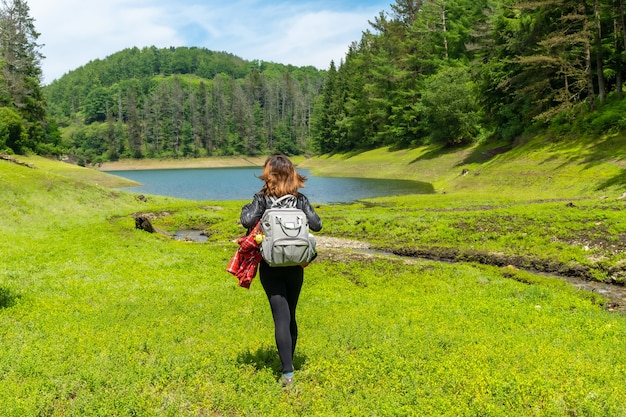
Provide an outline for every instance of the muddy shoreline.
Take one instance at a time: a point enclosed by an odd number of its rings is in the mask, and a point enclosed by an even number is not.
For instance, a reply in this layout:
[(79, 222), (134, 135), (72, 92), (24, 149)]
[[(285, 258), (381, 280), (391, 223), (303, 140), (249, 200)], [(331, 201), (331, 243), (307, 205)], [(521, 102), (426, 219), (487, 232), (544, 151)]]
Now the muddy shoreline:
[(110, 171), (143, 170), (164, 169), (182, 169), (205, 168), (230, 168), (253, 167), (260, 167), (264, 164), (266, 157), (223, 157), (201, 158), (179, 159), (168, 159), (158, 160), (154, 159), (124, 160), (101, 163), (93, 168), (105, 172)]

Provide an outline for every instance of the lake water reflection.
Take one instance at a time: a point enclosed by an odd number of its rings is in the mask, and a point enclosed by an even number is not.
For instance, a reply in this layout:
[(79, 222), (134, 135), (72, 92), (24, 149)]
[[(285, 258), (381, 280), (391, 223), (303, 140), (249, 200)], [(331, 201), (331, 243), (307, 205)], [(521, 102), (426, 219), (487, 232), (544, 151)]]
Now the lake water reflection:
[[(199, 169), (173, 169), (151, 170), (108, 171), (108, 173), (140, 182), (141, 186), (123, 188), (127, 190), (147, 194), (161, 195), (192, 200), (247, 200), (262, 187), (262, 181), (257, 178), (261, 173), (261, 168), (203, 168)], [(321, 204), (352, 202), (361, 199), (381, 196), (434, 193), (432, 184), (414, 181), (352, 178), (313, 177), (308, 170), (298, 169), (301, 174), (307, 176), (306, 187), (301, 190), (311, 202)]]

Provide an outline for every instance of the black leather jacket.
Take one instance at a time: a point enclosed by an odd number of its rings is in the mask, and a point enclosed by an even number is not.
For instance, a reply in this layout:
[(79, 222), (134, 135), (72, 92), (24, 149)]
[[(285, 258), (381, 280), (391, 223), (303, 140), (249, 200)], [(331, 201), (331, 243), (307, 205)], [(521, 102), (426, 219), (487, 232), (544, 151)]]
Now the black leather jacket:
[[(240, 219), (241, 223), (249, 232), (261, 218), (267, 208), (271, 207), (272, 203), (270, 197), (260, 193), (256, 193), (253, 198), (252, 202), (245, 205), (242, 209)], [(297, 197), (296, 207), (302, 210), (305, 214), (309, 223), (309, 229), (315, 232), (322, 230), (322, 223), (320, 218), (315, 212), (309, 202), (308, 198), (300, 192)]]

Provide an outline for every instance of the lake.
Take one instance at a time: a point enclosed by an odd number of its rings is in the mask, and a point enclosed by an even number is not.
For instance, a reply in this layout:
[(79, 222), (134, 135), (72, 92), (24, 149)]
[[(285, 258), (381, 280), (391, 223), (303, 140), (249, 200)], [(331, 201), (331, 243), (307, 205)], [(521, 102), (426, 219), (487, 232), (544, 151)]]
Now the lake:
[[(130, 179), (143, 184), (140, 186), (123, 188), (126, 190), (140, 193), (167, 196), (191, 200), (212, 200), (216, 201), (235, 200), (249, 200), (264, 184), (258, 177), (261, 173), (261, 168), (249, 168), (204, 168), (108, 171), (108, 173)], [(426, 194), (435, 192), (431, 184), (416, 181), (376, 179), (313, 177), (308, 170), (298, 169), (298, 172), (307, 177), (306, 187), (300, 191), (307, 196), (311, 202), (320, 204), (347, 203), (366, 198), (395, 195), (418, 194)]]

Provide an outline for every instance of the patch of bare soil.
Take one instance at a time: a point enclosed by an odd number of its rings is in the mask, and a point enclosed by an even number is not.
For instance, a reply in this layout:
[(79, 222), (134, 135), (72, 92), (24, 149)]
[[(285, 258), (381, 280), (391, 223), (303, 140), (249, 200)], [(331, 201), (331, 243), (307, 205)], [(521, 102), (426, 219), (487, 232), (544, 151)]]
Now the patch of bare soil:
[(337, 262), (363, 260), (374, 258), (374, 253), (371, 252), (371, 247), (370, 243), (347, 239), (325, 236), (316, 236), (316, 242), (319, 259), (325, 259)]
[(324, 236), (316, 236), (317, 248), (336, 249), (371, 249), (371, 245), (369, 243), (347, 239)]
[(153, 159), (135, 160), (123, 160), (111, 162), (106, 162), (99, 164), (96, 168), (101, 171), (130, 170), (172, 169), (201, 168), (220, 168), (243, 167), (257, 167), (263, 165), (264, 159), (257, 157), (244, 158), (242, 157), (215, 157), (211, 158), (200, 158), (157, 160)]
[(405, 257), (400, 257), (396, 254), (390, 251), (383, 251), (372, 248), (372, 245), (366, 242), (348, 239), (325, 236), (316, 236), (316, 239), (319, 259), (329, 259), (336, 262), (349, 261), (364, 261), (374, 259), (372, 258), (382, 256), (393, 257), (403, 260), (405, 264), (413, 264), (417, 263), (417, 258)]

